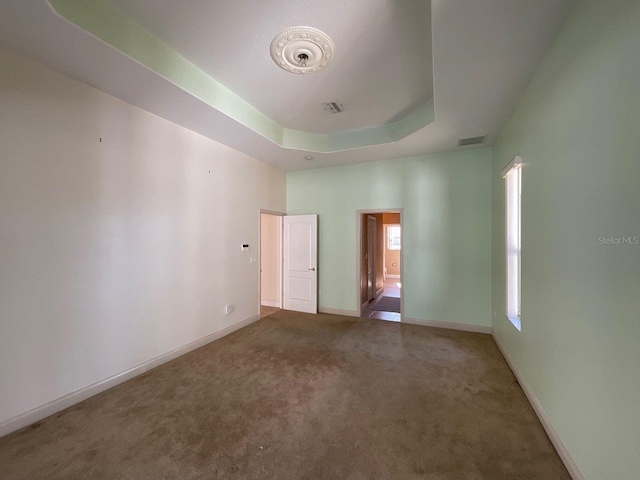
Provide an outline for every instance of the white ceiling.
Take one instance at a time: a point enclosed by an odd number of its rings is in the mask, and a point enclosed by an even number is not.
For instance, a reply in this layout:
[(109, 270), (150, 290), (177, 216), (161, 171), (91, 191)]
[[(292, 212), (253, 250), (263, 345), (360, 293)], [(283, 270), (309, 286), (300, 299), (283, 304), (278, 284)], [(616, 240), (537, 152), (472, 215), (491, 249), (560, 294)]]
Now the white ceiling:
[[(177, 2), (173, 0), (109, 0), (120, 10), (183, 56), (284, 127), (320, 133), (329, 133), (388, 123), (416, 109), (433, 98), (430, 4), (430, 0), (261, 0), (225, 0)], [(336, 57), (329, 69), (310, 75), (296, 75), (284, 71), (272, 61), (269, 51), (270, 44), (276, 34), (292, 26), (310, 26), (325, 32), (336, 44)], [(346, 110), (338, 115), (331, 115), (323, 110), (322, 103), (334, 101), (344, 104)]]
[[(434, 122), (397, 142), (324, 154), (314, 153), (314, 161), (304, 161), (305, 151), (283, 148), (236, 121), (56, 14), (45, 0), (0, 0), (0, 44), (30, 58), (124, 100), (285, 170), (289, 171), (455, 150), (458, 138), (489, 134), (489, 145), (510, 114), (568, 12), (572, 0), (433, 0), (431, 4)], [(342, 28), (333, 29), (330, 19), (338, 8), (351, 18), (358, 13), (367, 21), (353, 23), (358, 26), (384, 24), (387, 32), (395, 31), (393, 25), (417, 27), (419, 19), (397, 16), (398, 6), (405, 0), (343, 0), (344, 4), (308, 0), (251, 2), (238, 0), (249, 12), (235, 11), (230, 1), (115, 0), (123, 11), (129, 2), (140, 8), (157, 3), (185, 10), (192, 22), (188, 38), (174, 39), (171, 34), (180, 36), (180, 27), (156, 25), (161, 19), (149, 17), (147, 27), (176, 49), (184, 48), (183, 55), (284, 126), (289, 124), (299, 129), (303, 120), (319, 130), (334, 128), (300, 107), (306, 81), (315, 82), (313, 89), (321, 99), (331, 86), (347, 98), (323, 98), (319, 101), (337, 100), (355, 112), (352, 98), (364, 99), (362, 89), (377, 93), (370, 108), (380, 116), (369, 122), (367, 116), (349, 120), (369, 125), (387, 121), (394, 115), (383, 100), (394, 98), (394, 104), (404, 98), (407, 105), (429, 97), (430, 84), (420, 93), (417, 77), (409, 72), (402, 72), (403, 81), (409, 82), (413, 100), (404, 96), (405, 85), (400, 81), (378, 86), (377, 77), (392, 78), (394, 73), (381, 68), (365, 82), (340, 74), (337, 67), (352, 69), (355, 75), (374, 67), (366, 61), (379, 52), (371, 44), (361, 43), (348, 27), (352, 23), (335, 20)], [(280, 30), (298, 23), (318, 28), (331, 35), (336, 45), (336, 59), (326, 72), (334, 80), (324, 83), (322, 73), (305, 76), (289, 74), (271, 63), (268, 50), (271, 39)], [(232, 37), (206, 32), (207, 21), (238, 26), (239, 35)], [(230, 50), (249, 57), (260, 56), (260, 66), (243, 75), (249, 60), (232, 63)], [(224, 4), (234, 14), (222, 20), (205, 17), (205, 9)], [(213, 42), (212, 52), (223, 55), (225, 62), (206, 58), (206, 48), (198, 48), (197, 37), (206, 33), (206, 42)], [(283, 17), (291, 14), (283, 5), (306, 5), (316, 12), (309, 17)], [(394, 50), (384, 42), (391, 39), (379, 37), (377, 45)], [(349, 60), (354, 54), (360, 63), (357, 69)], [(245, 14), (255, 19), (256, 25), (244, 21)], [(347, 49), (344, 42), (350, 39), (354, 48)], [(197, 21), (193, 16), (198, 10), (203, 18)], [(285, 85), (271, 78), (282, 77)], [(254, 18), (256, 7), (262, 13)], [(419, 4), (406, 0), (416, 9)], [(327, 117), (332, 121), (341, 115)]]

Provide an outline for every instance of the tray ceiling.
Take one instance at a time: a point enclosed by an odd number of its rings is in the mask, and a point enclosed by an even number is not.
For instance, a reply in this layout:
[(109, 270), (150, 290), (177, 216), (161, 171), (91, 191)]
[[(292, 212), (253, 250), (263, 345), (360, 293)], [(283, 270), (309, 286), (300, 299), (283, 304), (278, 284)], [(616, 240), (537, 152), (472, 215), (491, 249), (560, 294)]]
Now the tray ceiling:
[[(352, 0), (345, 2), (227, 0), (180, 2), (169, 0), (50, 0), (5, 0), (0, 3), (0, 44), (101, 90), (285, 170), (294, 170), (409, 156), (457, 149), (458, 138), (487, 135), (489, 146), (519, 98), (569, 10), (570, 0), (502, 0), (412, 1)], [(325, 31), (336, 43), (336, 56), (330, 68), (312, 75), (295, 75), (282, 70), (270, 59), (269, 44), (278, 31), (297, 25), (307, 25)], [(345, 112), (332, 116), (322, 109), (322, 101), (344, 103)], [(303, 159), (311, 153), (314, 157), (312, 163)]]
[[(276, 1), (228, 0), (178, 2), (174, 0), (110, 0), (115, 7), (169, 46), (283, 127), (317, 133), (331, 133), (394, 122), (433, 99), (430, 0), (406, 0), (392, 2), (388, 0), (282, 0)], [(335, 60), (327, 70), (312, 75), (294, 75), (280, 69), (271, 59), (269, 48), (273, 37), (284, 29), (299, 25), (317, 28), (330, 36), (336, 47)], [(328, 115), (321, 103), (333, 101), (344, 104), (346, 110), (338, 115)]]

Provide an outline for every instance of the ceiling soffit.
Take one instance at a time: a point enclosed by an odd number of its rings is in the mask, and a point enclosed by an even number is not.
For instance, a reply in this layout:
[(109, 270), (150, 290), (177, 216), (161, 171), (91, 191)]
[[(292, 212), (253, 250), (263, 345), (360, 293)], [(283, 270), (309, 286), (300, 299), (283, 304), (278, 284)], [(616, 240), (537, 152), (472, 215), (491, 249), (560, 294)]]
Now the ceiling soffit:
[(48, 2), (56, 13), (69, 22), (91, 34), (162, 77), (225, 115), (284, 149), (323, 153), (336, 152), (396, 142), (418, 131), (434, 121), (434, 106), (431, 100), (414, 111), (391, 123), (339, 132), (324, 134), (286, 128), (280, 125), (172, 49), (104, 0), (49, 0)]

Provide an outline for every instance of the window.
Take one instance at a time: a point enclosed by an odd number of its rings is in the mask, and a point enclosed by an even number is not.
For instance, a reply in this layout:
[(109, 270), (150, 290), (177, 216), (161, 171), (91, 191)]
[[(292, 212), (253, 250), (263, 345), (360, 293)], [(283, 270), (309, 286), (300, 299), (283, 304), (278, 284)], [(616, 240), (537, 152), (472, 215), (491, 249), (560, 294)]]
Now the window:
[(401, 250), (401, 229), (400, 225), (388, 225), (387, 228), (387, 240), (388, 244), (387, 246), (389, 250)]
[(507, 304), (506, 309), (506, 316), (517, 329), (521, 331), (521, 175), (522, 158), (517, 155), (502, 172), (506, 182), (506, 289)]

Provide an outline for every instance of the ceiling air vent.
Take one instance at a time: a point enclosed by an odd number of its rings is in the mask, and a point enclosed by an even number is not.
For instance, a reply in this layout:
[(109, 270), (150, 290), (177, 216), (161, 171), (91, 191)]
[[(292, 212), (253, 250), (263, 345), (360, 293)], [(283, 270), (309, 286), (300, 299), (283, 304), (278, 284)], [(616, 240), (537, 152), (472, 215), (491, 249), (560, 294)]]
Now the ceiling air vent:
[(327, 103), (322, 104), (325, 110), (331, 114), (335, 114), (340, 113), (344, 111), (344, 106), (335, 102), (331, 102)]
[(481, 144), (486, 140), (487, 136), (485, 135), (486, 136), (471, 137), (467, 138), (459, 139), (458, 144), (459, 147), (465, 146)]

